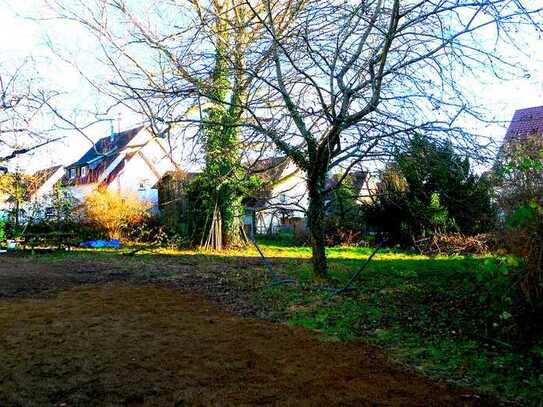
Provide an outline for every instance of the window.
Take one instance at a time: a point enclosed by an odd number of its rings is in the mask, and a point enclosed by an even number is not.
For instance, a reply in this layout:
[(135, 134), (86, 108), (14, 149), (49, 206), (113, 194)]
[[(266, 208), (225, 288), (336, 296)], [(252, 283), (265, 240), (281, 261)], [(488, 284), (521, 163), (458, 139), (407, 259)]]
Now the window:
[(54, 208), (52, 207), (47, 207), (45, 210), (45, 214), (46, 218), (52, 218), (54, 215)]
[(68, 178), (71, 179), (75, 178), (76, 173), (76, 169), (74, 168), (72, 168), (68, 170)]
[(79, 176), (84, 177), (86, 176), (88, 172), (88, 168), (86, 166), (82, 166), (84, 167), (81, 167), (81, 175)]
[(138, 190), (140, 191), (144, 191), (146, 190), (149, 183), (150, 182), (146, 179), (142, 179), (138, 180), (138, 182), (139, 187)]

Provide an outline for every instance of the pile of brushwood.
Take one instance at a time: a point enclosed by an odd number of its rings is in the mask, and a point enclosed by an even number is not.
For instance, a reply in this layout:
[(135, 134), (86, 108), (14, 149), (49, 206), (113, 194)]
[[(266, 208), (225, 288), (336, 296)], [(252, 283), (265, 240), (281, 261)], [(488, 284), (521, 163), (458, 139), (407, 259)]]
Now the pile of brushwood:
[(430, 256), (443, 255), (482, 255), (487, 254), (491, 251), (493, 246), (490, 234), (479, 234), (471, 236), (459, 233), (449, 233), (445, 234), (435, 234), (430, 237), (415, 241), (415, 248), (422, 254)]

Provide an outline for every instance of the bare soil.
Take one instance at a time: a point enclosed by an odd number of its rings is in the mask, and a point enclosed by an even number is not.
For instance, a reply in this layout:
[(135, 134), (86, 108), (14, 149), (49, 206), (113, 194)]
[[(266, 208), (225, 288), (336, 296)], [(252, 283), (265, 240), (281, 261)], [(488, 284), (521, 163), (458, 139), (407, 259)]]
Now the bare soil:
[[(492, 401), (475, 395), (472, 391), (435, 383), (390, 361), (380, 349), (361, 343), (343, 343), (332, 341), (313, 331), (241, 316), (251, 314), (252, 310), (242, 287), (222, 279), (226, 274), (261, 267), (249, 259), (241, 263), (208, 262), (200, 265), (198, 260), (160, 259), (148, 262), (115, 258), (98, 260), (66, 257), (50, 260), (2, 257), (0, 261), (0, 406), (111, 406), (272, 405), (314, 406), (321, 405), (390, 405), (394, 406), (491, 405)], [(257, 284), (245, 275), (243, 284)]]

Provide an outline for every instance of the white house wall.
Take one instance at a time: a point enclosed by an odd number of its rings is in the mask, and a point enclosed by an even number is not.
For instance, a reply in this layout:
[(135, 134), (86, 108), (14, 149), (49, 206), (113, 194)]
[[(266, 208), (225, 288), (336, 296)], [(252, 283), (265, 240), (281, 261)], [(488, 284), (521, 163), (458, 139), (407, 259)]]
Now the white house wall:
[(7, 218), (7, 212), (11, 210), (11, 206), (8, 201), (7, 202), (9, 196), (8, 195), (4, 195), (0, 193), (0, 220), (3, 220)]
[[(130, 159), (123, 169), (108, 186), (108, 191), (121, 194), (122, 195), (132, 195), (137, 197), (144, 201), (154, 205), (158, 198), (155, 191), (150, 188), (156, 183), (156, 177), (142, 158), (137, 155)], [(143, 189), (141, 187), (143, 183)]]
[(282, 174), (285, 179), (273, 187), (272, 192), (272, 197), (269, 201), (268, 205), (271, 207), (279, 207), (293, 211), (292, 217), (304, 217), (308, 206), (308, 197), (307, 184), (303, 173), (291, 162)]
[[(19, 208), (20, 212), (19, 217), (20, 222), (23, 223), (27, 222), (30, 218), (35, 219), (41, 219), (44, 214), (39, 210), (52, 205), (51, 197), (55, 184), (57, 184), (64, 175), (65, 171), (63, 167), (60, 167), (33, 193), (29, 201), (22, 202)], [(1, 220), (3, 215), (5, 218), (5, 212), (13, 210), (15, 206), (13, 203), (6, 202), (2, 202), (2, 198), (0, 196), (0, 218)]]
[(153, 136), (150, 130), (146, 127), (142, 129), (130, 140), (130, 142), (124, 147), (127, 148), (139, 148), (146, 144), (149, 140), (153, 138)]
[(151, 162), (156, 171), (159, 173), (161, 178), (169, 171), (174, 171), (176, 168), (170, 157), (168, 152), (168, 148), (164, 140), (158, 138), (154, 138), (143, 147), (141, 151)]
[(274, 232), (281, 224), (281, 210), (288, 210), (291, 217), (305, 218), (305, 212), (308, 207), (308, 203), (307, 184), (302, 172), (291, 162), (282, 174), (283, 180), (272, 188), (271, 196), (266, 205), (267, 207), (259, 211), (256, 215), (256, 225), (258, 233), (266, 233), (270, 231)]
[(370, 174), (368, 174), (359, 193), (359, 196), (357, 200), (358, 204), (371, 204), (377, 194), (377, 185), (376, 178)]
[(21, 211), (23, 215), (21, 217), (23, 221), (27, 221), (29, 217), (36, 219), (42, 219), (44, 213), (39, 210), (49, 207), (53, 205), (52, 196), (54, 190), (54, 186), (59, 182), (64, 175), (65, 171), (63, 167), (59, 167), (34, 193), (29, 202), (24, 202), (21, 206)]
[(67, 190), (72, 196), (76, 201), (81, 202), (92, 192), (96, 189), (97, 184), (83, 184), (85, 185), (81, 185), (71, 186), (66, 188)]
[(158, 207), (158, 191), (152, 188), (162, 177), (166, 172), (174, 170), (175, 167), (169, 158), (158, 144), (161, 140), (155, 139), (144, 145), (126, 164), (122, 170), (108, 186), (108, 191), (114, 192), (127, 195), (132, 195), (136, 196), (143, 201), (149, 203), (156, 210)]

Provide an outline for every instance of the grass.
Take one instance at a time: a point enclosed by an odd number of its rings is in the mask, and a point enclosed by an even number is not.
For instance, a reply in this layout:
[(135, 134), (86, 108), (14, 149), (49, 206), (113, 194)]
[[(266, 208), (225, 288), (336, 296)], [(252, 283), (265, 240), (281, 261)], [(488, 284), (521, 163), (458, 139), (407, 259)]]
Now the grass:
[[(372, 251), (366, 248), (334, 248), (328, 250), (332, 284), (313, 277), (309, 264), (292, 260), (285, 265), (281, 273), (297, 278), (300, 283), (294, 286), (266, 288), (254, 298), (264, 306), (273, 307), (275, 319), (287, 319), (290, 324), (316, 329), (345, 341), (362, 340), (382, 346), (394, 357), (436, 378), (450, 380), (477, 388), (482, 392), (495, 394), (504, 399), (539, 405), (543, 399), (543, 374), (532, 355), (515, 352), (508, 342), (507, 332), (510, 322), (507, 270), (516, 266), (514, 259), (494, 257), (439, 257), (433, 258), (392, 250), (383, 250), (362, 274), (354, 289), (345, 295), (333, 296), (333, 288), (341, 287)], [(266, 246), (266, 252), (274, 256), (297, 259), (309, 257), (309, 249)]]
[[(371, 249), (352, 247), (327, 249), (330, 265), (330, 279), (325, 280), (313, 277), (310, 261), (311, 249), (306, 247), (293, 247), (277, 242), (261, 242), (262, 248), (267, 257), (273, 260), (275, 271), (296, 279), (296, 284), (276, 286), (258, 284), (244, 287), (246, 291), (251, 291), (253, 302), (266, 318), (318, 330), (340, 341), (363, 341), (382, 346), (393, 358), (410, 365), (433, 377), (473, 387), (484, 393), (497, 395), (501, 398), (534, 405), (543, 405), (543, 376), (533, 354), (516, 352), (509, 344), (508, 328), (512, 325), (507, 310), (511, 302), (507, 270), (517, 265), (514, 259), (489, 256), (469, 257), (457, 256), (432, 258), (385, 248), (379, 252), (357, 282), (353, 290), (338, 296), (331, 295), (335, 289), (343, 286), (371, 252)], [(156, 260), (156, 254), (193, 262), (199, 265), (223, 263), (240, 268), (239, 258), (259, 256), (255, 248), (248, 249), (214, 254), (190, 250), (161, 250), (140, 253), (134, 258), (123, 258), (119, 263), (146, 263), (146, 274)], [(88, 250), (41, 257), (37, 257), (37, 261), (47, 262), (56, 257), (106, 258), (113, 260), (121, 258), (113, 251)], [(239, 273), (264, 273), (264, 268), (255, 268), (253, 263)], [(236, 280), (238, 274), (225, 272), (220, 277)], [(543, 346), (533, 352), (543, 355)]]

